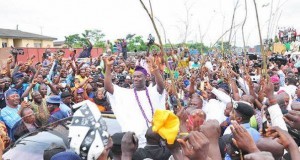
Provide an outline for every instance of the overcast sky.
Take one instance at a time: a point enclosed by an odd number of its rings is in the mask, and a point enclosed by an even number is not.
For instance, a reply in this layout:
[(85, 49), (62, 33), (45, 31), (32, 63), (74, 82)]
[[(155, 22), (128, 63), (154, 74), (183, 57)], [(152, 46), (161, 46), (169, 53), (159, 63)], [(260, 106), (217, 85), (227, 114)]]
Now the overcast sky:
[[(0, 0), (1, 7), (0, 12), (0, 28), (15, 29), (18, 23), (20, 30), (41, 34), (41, 30), (44, 35), (55, 37), (59, 40), (64, 40), (64, 36), (77, 33), (81, 33), (86, 29), (99, 29), (103, 31), (105, 35), (105, 39), (113, 40), (119, 38), (124, 38), (129, 33), (134, 33), (142, 36), (146, 39), (149, 33), (155, 34), (153, 27), (146, 13), (138, 0), (37, 0)], [(165, 29), (167, 38), (173, 43), (182, 42), (184, 38), (184, 21), (189, 17), (188, 41), (200, 41), (200, 37), (204, 35), (203, 42), (207, 45), (213, 44), (223, 33), (230, 28), (234, 5), (238, 0), (151, 0), (153, 8), (154, 14), (162, 23)], [(276, 26), (281, 27), (293, 27), (300, 30), (300, 24), (299, 22), (300, 12), (299, 8), (300, 4), (300, 0), (273, 0), (273, 13), (270, 34), (273, 29), (272, 38), (277, 33)], [(247, 0), (248, 8), (248, 14), (245, 26), (245, 31), (246, 45), (252, 46), (259, 43), (258, 33), (253, 0)], [(256, 0), (257, 2), (263, 38), (267, 37), (271, 6), (271, 0)], [(245, 7), (244, 0), (240, 0), (236, 12), (235, 25), (240, 24), (243, 20), (245, 16)], [(232, 37), (232, 43), (242, 47), (241, 26), (233, 30)], [(164, 36), (162, 26), (157, 22), (160, 33), (164, 42)], [(228, 41), (229, 37), (229, 33), (224, 37), (224, 41)], [(148, 7), (148, 0), (144, 1)], [(189, 14), (185, 11), (189, 8)]]

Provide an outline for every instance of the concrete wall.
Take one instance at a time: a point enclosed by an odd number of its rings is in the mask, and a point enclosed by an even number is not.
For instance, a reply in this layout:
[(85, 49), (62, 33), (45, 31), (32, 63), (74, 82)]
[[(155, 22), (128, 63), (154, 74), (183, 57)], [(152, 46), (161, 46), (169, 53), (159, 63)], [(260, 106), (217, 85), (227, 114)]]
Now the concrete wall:
[(34, 40), (26, 39), (22, 39), (22, 46), (20, 47), (27, 47), (26, 45), (28, 44), (28, 48), (29, 47), (34, 47)]
[[(18, 60), (19, 62), (23, 62), (25, 63), (30, 56), (35, 55), (36, 58), (33, 59), (34, 64), (35, 63), (43, 61), (42, 60), (43, 53), (44, 53), (46, 48), (35, 48), (31, 47), (25, 48), (27, 47), (20, 47), (23, 48), (24, 54), (25, 55), (18, 55)], [(6, 47), (8, 48), (0, 48), (0, 66), (6, 63), (7, 59), (10, 55), (10, 47)], [(93, 48), (91, 52), (91, 54), (93, 58), (97, 58), (102, 52), (103, 54), (103, 49), (101, 48)], [(68, 49), (63, 49), (65, 52), (64, 58), (66, 59), (70, 57), (70, 50)], [(78, 57), (80, 52), (82, 52), (82, 48), (75, 48), (77, 51), (76, 57)], [(59, 49), (61, 49), (61, 48), (50, 48), (51, 52), (55, 52)]]
[(48, 47), (52, 48), (54, 45), (53, 46), (53, 41), (47, 40), (42, 40), (42, 45), (41, 43), (42, 46), (40, 47), (44, 48), (48, 48)]
[(6, 42), (8, 47), (11, 47), (9, 46), (13, 45), (13, 39), (1, 38), (0, 39), (0, 48), (2, 48), (2, 42)]
[(14, 46), (13, 39), (8, 39), (7, 43), (8, 41), (7, 45), (8, 47), (13, 46)]
[(14, 44), (14, 47), (22, 47), (23, 46), (22, 39), (15, 39), (13, 40)]

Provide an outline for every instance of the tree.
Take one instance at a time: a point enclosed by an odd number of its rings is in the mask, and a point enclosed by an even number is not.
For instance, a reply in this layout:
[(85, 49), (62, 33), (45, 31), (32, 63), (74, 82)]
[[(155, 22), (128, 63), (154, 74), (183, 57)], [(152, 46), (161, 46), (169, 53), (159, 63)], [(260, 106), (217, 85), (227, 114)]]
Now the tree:
[(127, 42), (127, 47), (128, 51), (132, 52), (136, 50), (139, 51), (145, 51), (147, 50), (147, 46), (145, 42), (144, 41), (142, 36), (138, 36), (135, 35), (131, 36), (127, 36), (128, 39), (127, 40), (128, 44)]
[(89, 39), (94, 45), (92, 46), (102, 48), (106, 47), (105, 46), (105, 41), (102, 39), (106, 36), (101, 32), (103, 31), (95, 29), (93, 30), (85, 30), (84, 33), (81, 34), (81, 36), (78, 34), (71, 35), (67, 36), (65, 36), (65, 43), (68, 47), (79, 48), (83, 46), (84, 45), (88, 45), (87, 39)]
[(200, 43), (196, 42), (196, 43), (189, 44), (185, 44), (189, 47), (187, 48), (193, 49), (197, 49), (199, 52), (200, 54), (202, 49), (203, 53), (207, 53), (209, 49), (209, 48), (202, 43)]
[(82, 38), (78, 35), (80, 34), (75, 34), (73, 35), (65, 36), (65, 43), (68, 47), (79, 48), (77, 47), (82, 47)]
[[(229, 42), (223, 42), (223, 44), (222, 43), (221, 41), (218, 41), (216, 45), (216, 47), (219, 51), (223, 51), (221, 50), (223, 49), (224, 53), (230, 52), (232, 46), (231, 46)], [(223, 45), (223, 47), (221, 46)]]
[[(105, 41), (102, 39), (105, 37), (105, 33), (104, 35), (101, 30), (100, 30), (94, 29), (96, 30), (85, 30), (84, 34), (83, 32), (82, 35), (85, 39), (89, 39), (90, 41), (94, 43), (94, 47), (104, 48), (105, 46)], [(85, 41), (84, 41), (85, 43), (87, 42)]]

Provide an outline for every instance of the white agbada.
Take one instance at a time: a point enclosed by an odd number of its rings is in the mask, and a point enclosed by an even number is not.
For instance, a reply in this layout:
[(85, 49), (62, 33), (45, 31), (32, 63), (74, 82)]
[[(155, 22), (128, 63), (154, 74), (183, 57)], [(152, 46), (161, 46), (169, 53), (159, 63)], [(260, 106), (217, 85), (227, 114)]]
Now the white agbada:
[[(130, 131), (135, 132), (139, 140), (139, 148), (143, 148), (146, 144), (145, 135), (149, 125), (150, 126), (152, 125), (149, 122), (147, 127), (147, 122), (144, 117), (136, 99), (133, 89), (122, 88), (114, 84), (114, 91), (113, 95), (108, 92), (108, 97), (111, 104), (112, 109), (116, 117), (116, 118), (122, 129), (122, 132), (126, 132)], [(156, 109), (165, 109), (165, 90), (161, 95), (157, 90), (157, 86), (149, 86), (148, 89), (149, 96), (153, 107), (154, 113)], [(152, 121), (151, 107), (148, 99), (145, 90), (141, 91), (137, 91), (137, 94), (142, 107), (148, 119)]]

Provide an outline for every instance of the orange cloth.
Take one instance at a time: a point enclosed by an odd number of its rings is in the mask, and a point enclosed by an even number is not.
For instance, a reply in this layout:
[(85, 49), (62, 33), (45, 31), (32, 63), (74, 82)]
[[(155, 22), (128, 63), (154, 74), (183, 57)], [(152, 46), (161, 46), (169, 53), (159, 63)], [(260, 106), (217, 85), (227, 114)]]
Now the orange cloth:
[(157, 133), (164, 139), (166, 139), (168, 144), (174, 144), (175, 141), (179, 131), (179, 124), (180, 126), (179, 118), (172, 112), (168, 110), (163, 110), (159, 109), (155, 111), (153, 118), (153, 124), (152, 128), (153, 132)]
[[(100, 112), (102, 112), (106, 111), (106, 108), (104, 106), (100, 105), (98, 105), (96, 104)], [(90, 101), (95, 103), (93, 99), (94, 98), (89, 98)]]

